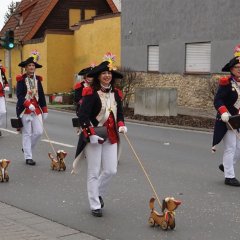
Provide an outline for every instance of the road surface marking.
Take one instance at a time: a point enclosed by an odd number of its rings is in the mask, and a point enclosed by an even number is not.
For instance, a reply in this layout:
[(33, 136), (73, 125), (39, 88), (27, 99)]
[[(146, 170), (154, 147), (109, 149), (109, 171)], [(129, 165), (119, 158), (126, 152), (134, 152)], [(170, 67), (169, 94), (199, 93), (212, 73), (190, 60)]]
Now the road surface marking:
[(76, 146), (67, 144), (54, 141), (52, 141), (47, 139), (43, 139), (40, 141), (47, 142), (54, 144), (63, 146), (73, 148)]
[(19, 132), (18, 131), (14, 131), (2, 128), (0, 128), (1, 131), (4, 131), (15, 134), (19, 134)]

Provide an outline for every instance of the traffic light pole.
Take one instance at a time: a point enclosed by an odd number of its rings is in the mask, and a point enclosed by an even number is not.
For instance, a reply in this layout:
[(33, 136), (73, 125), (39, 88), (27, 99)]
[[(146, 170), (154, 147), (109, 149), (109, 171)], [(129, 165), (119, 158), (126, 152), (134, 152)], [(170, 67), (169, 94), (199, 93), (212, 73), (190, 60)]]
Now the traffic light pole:
[(8, 94), (9, 98), (12, 98), (12, 77), (11, 62), (12, 62), (11, 59), (11, 50), (7, 50), (8, 52), (8, 56), (9, 56), (8, 58), (9, 76), (8, 82), (9, 86), (9, 92)]

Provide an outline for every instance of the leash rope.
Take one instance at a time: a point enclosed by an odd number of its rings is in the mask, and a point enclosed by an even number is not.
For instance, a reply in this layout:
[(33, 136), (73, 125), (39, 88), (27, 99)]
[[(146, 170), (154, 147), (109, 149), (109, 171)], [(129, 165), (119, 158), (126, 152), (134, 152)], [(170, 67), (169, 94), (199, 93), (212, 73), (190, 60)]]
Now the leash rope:
[[(45, 128), (44, 129), (43, 121), (40, 121), (39, 117), (38, 119), (38, 116), (35, 111), (34, 112), (42, 127), (46, 136), (53, 151), (55, 155), (57, 155), (52, 143), (49, 137)], [(43, 118), (43, 112), (42, 114), (42, 120)]]
[(157, 200), (160, 207), (161, 210), (162, 208), (162, 206), (160, 200), (156, 191), (146, 171), (142, 163), (133, 147), (129, 139), (125, 133), (123, 133), (125, 137), (125, 138), (134, 154), (144, 173), (150, 185)]
[(239, 140), (240, 140), (240, 136), (233, 128), (232, 126), (228, 121), (227, 124), (231, 129)]

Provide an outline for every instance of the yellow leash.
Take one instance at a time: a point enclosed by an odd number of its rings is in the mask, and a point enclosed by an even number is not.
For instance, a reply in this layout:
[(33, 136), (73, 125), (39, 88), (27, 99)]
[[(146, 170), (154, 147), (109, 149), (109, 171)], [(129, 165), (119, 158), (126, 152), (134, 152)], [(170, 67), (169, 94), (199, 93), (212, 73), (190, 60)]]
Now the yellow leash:
[[(46, 136), (53, 151), (55, 155), (57, 155), (52, 143), (51, 142), (51, 141), (47, 133), (46, 128), (45, 130), (43, 123), (43, 119), (41, 122), (40, 119), (39, 120), (38, 116), (34, 110), (34, 112), (37, 118), (41, 124), (43, 129)], [(42, 114), (42, 120), (43, 118), (43, 112)]]
[(142, 163), (133, 147), (129, 139), (126, 134), (127, 133), (123, 133), (125, 137), (125, 138), (133, 152), (135, 156), (143, 171), (151, 187), (156, 198), (161, 209), (162, 209), (162, 206), (160, 200), (156, 191), (146, 171)]

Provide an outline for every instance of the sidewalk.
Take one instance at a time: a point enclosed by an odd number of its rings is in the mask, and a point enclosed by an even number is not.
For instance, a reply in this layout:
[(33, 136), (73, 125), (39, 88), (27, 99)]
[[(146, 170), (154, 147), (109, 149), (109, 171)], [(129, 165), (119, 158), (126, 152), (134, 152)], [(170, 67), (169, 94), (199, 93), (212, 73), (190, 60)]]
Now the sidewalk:
[(99, 239), (81, 232), (49, 220), (8, 205), (0, 202), (0, 222), (1, 220), (0, 229), (0, 240), (99, 240)]

